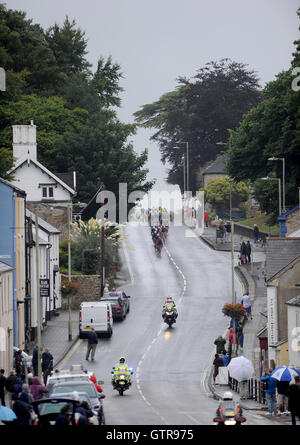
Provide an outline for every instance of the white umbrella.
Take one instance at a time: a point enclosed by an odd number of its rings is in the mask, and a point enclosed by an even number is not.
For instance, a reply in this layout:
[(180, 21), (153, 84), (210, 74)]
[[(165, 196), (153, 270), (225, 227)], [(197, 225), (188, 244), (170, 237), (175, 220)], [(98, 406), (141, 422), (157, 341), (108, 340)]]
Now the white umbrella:
[(252, 362), (243, 356), (242, 356), (237, 357), (232, 359), (227, 367), (229, 372), (230, 377), (231, 377), (240, 382), (241, 381), (248, 380), (253, 376), (254, 372), (254, 368)]

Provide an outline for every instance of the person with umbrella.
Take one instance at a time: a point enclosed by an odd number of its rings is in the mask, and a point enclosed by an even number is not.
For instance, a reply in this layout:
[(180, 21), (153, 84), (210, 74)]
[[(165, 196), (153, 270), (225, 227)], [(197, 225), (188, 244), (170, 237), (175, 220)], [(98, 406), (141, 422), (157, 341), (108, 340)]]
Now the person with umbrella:
[(278, 415), (277, 405), (276, 394), (276, 378), (275, 378), (271, 376), (273, 370), (269, 370), (264, 373), (261, 377), (261, 381), (265, 383), (265, 387), (264, 391), (266, 395), (266, 398), (268, 407), (268, 411), (267, 415)]
[(238, 381), (239, 382), (240, 398), (245, 400), (248, 396), (248, 382), (254, 373), (254, 368), (252, 362), (243, 356), (238, 356), (240, 357), (233, 358), (228, 365), (228, 369), (230, 377)]
[(275, 379), (280, 383), (296, 381), (294, 386), (292, 383), (286, 391), (286, 394), (289, 398), (288, 409), (291, 413), (292, 421), (293, 426), (296, 421), (295, 419), (296, 415), (300, 416), (300, 391), (296, 392), (300, 387), (300, 385), (295, 387), (296, 384), (297, 386), (299, 381), (300, 375), (300, 371), (292, 367), (288, 366), (279, 366), (271, 373), (271, 377)]

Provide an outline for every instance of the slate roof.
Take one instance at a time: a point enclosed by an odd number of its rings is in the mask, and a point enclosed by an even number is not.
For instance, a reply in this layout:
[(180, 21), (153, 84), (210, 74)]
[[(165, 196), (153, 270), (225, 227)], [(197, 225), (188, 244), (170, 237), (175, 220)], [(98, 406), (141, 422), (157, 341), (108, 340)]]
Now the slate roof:
[(0, 262), (0, 273), (3, 272), (5, 272), (13, 270), (13, 269), (14, 268), (9, 265), (1, 261)]
[(225, 153), (224, 155), (220, 156), (216, 161), (203, 172), (203, 175), (208, 174), (227, 174), (226, 169), (226, 164), (228, 157)]
[(266, 245), (266, 279), (269, 280), (281, 270), (286, 266), (300, 254), (300, 238), (268, 238)]
[[(47, 232), (50, 233), (54, 234), (57, 233), (57, 234), (61, 232), (56, 228), (48, 223), (44, 220), (42, 218), (38, 217), (38, 222), (39, 226)], [(33, 226), (35, 223), (35, 214), (30, 211), (27, 208), (26, 210), (26, 216), (27, 218), (31, 218), (32, 220)]]
[(297, 296), (286, 302), (286, 304), (294, 306), (299, 306), (300, 308), (300, 295)]

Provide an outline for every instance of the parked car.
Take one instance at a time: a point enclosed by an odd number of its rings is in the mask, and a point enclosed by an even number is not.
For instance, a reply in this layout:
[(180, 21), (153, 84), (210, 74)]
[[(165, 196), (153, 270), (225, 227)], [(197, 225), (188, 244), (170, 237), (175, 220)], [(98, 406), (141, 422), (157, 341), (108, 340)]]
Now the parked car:
[(111, 337), (113, 330), (113, 322), (112, 309), (110, 304), (106, 301), (98, 301), (94, 302), (83, 302), (80, 304), (79, 321), (79, 338), (83, 338), (87, 337), (92, 327), (98, 335), (102, 335), (104, 336)]
[[(90, 422), (94, 425), (99, 425), (99, 416), (97, 411), (92, 409), (92, 403), (90, 398), (86, 392), (78, 392), (78, 395), (81, 401), (86, 401), (91, 408), (91, 409), (93, 413), (93, 417), (91, 417), (92, 422)], [(66, 398), (71, 397), (71, 394), (69, 393), (63, 393), (55, 395), (56, 398), (61, 398), (65, 399)], [(103, 417), (102, 424), (104, 425), (105, 423), (104, 414)], [(73, 395), (72, 397), (74, 399), (75, 399)]]
[(36, 414), (36, 418), (34, 421), (34, 425), (47, 426), (51, 425), (55, 425), (56, 419), (61, 410), (65, 405), (69, 405), (69, 409), (67, 413), (70, 417), (70, 424), (75, 426), (75, 411), (79, 403), (70, 396), (63, 398), (52, 396), (32, 402), (32, 405)]
[(103, 295), (102, 299), (114, 297), (121, 297), (122, 300), (125, 305), (126, 309), (126, 313), (128, 313), (130, 310), (130, 298), (132, 298), (123, 291), (113, 291), (111, 292), (105, 292)]
[(47, 388), (50, 395), (51, 391), (54, 384), (58, 383), (62, 383), (76, 381), (84, 381), (89, 382), (90, 378), (93, 374), (92, 372), (88, 372), (81, 364), (75, 364), (71, 365), (69, 369), (65, 369), (52, 371), (51, 375), (48, 377), (47, 384)]
[(52, 386), (50, 396), (56, 396), (59, 394), (69, 394), (74, 391), (87, 393), (91, 401), (91, 405), (92, 409), (98, 412), (99, 418), (99, 422), (101, 425), (105, 421), (103, 405), (102, 399), (106, 396), (98, 393), (94, 385), (91, 381), (75, 380), (73, 381), (65, 382), (61, 382), (57, 383)]
[(102, 296), (101, 301), (109, 302), (111, 304), (113, 321), (114, 320), (120, 319), (122, 320), (126, 318), (127, 308), (124, 299), (117, 295), (115, 296)]

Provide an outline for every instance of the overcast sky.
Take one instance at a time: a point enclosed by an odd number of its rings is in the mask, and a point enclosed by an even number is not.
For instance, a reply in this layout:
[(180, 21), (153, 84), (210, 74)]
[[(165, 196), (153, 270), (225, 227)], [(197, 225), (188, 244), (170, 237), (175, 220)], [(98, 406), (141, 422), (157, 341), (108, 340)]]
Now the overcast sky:
[[(122, 0), (6, 0), (7, 8), (25, 11), (33, 23), (39, 23), (45, 30), (55, 23), (62, 25), (66, 15), (75, 20), (78, 26), (85, 31), (88, 39), (88, 59), (96, 68), (97, 60), (102, 56), (112, 56), (113, 61), (120, 63), (124, 78), (120, 84), (125, 90), (122, 96), (122, 107), (118, 114), (122, 122), (133, 122), (132, 114), (145, 104), (154, 102), (163, 94), (174, 89), (177, 84), (176, 79), (180, 76), (191, 77), (209, 61), (230, 58), (235, 61), (245, 63), (258, 74), (262, 86), (267, 82), (273, 80), (278, 72), (289, 68), (294, 48), (293, 41), (299, 38), (299, 22), (296, 12), (299, 5), (299, 0)], [(163, 179), (166, 175), (165, 169), (160, 162), (160, 156), (157, 146), (148, 140), (153, 131), (139, 130), (133, 141), (136, 152), (141, 152), (145, 147), (149, 148), (149, 178), (157, 177), (159, 189), (163, 184)]]

